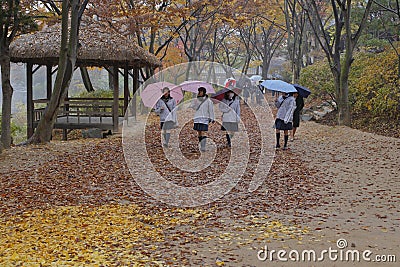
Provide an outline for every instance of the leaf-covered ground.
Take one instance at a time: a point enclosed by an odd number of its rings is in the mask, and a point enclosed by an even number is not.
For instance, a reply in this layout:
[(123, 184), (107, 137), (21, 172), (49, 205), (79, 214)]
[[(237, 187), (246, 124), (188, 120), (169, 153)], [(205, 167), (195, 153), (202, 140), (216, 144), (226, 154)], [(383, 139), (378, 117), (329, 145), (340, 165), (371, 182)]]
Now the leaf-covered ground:
[[(16, 147), (1, 155), (0, 170), (0, 266), (258, 266), (264, 266), (268, 263), (257, 261), (257, 251), (267, 244), (275, 248), (309, 248), (310, 244), (325, 248), (339, 236), (350, 236), (358, 247), (357, 237), (351, 236), (353, 230), (368, 231), (380, 248), (375, 235), (385, 229), (387, 234), (399, 242), (399, 182), (389, 177), (399, 177), (399, 157), (389, 159), (400, 152), (399, 140), (379, 137), (374, 138), (385, 143), (371, 141), (368, 134), (346, 128), (334, 128), (305, 122), (299, 130), (299, 139), (291, 144), (291, 151), (277, 151), (271, 170), (261, 187), (250, 194), (247, 189), (259, 152), (256, 126), (249, 120), (246, 125), (250, 130), (250, 161), (243, 178), (231, 192), (213, 203), (197, 208), (177, 208), (161, 203), (144, 193), (132, 178), (124, 161), (120, 136), (99, 140), (77, 140), (65, 142), (57, 141), (45, 146)], [(147, 149), (154, 166), (171, 180), (184, 186), (192, 186), (209, 182), (224, 168), (229, 157), (225, 145), (218, 146), (216, 159), (207, 175), (193, 175), (190, 180), (179, 179), (182, 173), (164, 171), (167, 163), (157, 138), (149, 138)], [(188, 157), (198, 157), (196, 137), (188, 126), (180, 137), (182, 151)], [(224, 140), (218, 125), (213, 124), (209, 134), (218, 143), (223, 144)], [(150, 136), (159, 136), (157, 119), (152, 117), (146, 133)], [(392, 183), (389, 187), (375, 188), (386, 177)], [(368, 214), (367, 200), (372, 207), (378, 208), (375, 214)], [(244, 106), (242, 118), (251, 118), (250, 111)], [(339, 186), (348, 180), (346, 191)], [(376, 152), (361, 157), (366, 150)], [(398, 251), (398, 245), (390, 247)], [(356, 218), (363, 218), (361, 223)]]

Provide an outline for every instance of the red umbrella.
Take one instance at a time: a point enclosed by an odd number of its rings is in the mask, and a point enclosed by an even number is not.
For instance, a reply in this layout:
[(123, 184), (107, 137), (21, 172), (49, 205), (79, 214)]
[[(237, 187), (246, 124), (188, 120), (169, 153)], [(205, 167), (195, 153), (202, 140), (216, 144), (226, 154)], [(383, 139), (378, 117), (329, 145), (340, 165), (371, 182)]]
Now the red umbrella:
[(219, 101), (222, 101), (224, 98), (224, 94), (227, 92), (232, 91), (236, 94), (239, 95), (241, 93), (241, 89), (239, 88), (234, 88), (233, 90), (228, 88), (225, 88), (215, 93), (211, 96), (211, 98), (215, 104), (216, 103)]
[(154, 107), (157, 102), (161, 97), (163, 95), (162, 90), (163, 88), (168, 87), (170, 90), (170, 96), (175, 99), (175, 100), (178, 104), (183, 98), (183, 93), (180, 87), (178, 87), (174, 84), (168, 82), (162, 81), (164, 82), (158, 82), (150, 84), (148, 84), (142, 92), (141, 95), (142, 100), (144, 105), (148, 107)]
[(225, 86), (223, 87), (228, 88), (234, 88), (236, 84), (236, 80), (233, 78), (229, 78), (225, 80)]

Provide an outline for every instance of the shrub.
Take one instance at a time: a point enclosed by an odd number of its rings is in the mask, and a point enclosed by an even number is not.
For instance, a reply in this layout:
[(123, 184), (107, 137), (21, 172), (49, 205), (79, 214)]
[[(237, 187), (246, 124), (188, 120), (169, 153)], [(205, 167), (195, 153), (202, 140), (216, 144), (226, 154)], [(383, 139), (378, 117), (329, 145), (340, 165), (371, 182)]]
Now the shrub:
[[(26, 133), (26, 126), (21, 125), (16, 123), (12, 117), (11, 122), (11, 136), (13, 140), (13, 143), (18, 143), (23, 141), (24, 139), (25, 141)], [(0, 113), (0, 115), (0, 125), (2, 118)], [(0, 129), (0, 136), (1, 134), (1, 127)]]
[[(386, 47), (385, 51), (381, 53), (371, 53), (361, 52), (354, 55), (354, 61), (351, 67), (349, 78), (349, 101), (354, 112), (367, 112), (373, 116), (395, 119), (397, 122), (400, 118), (400, 80), (398, 76), (398, 58), (393, 49)], [(299, 83), (309, 88), (313, 91), (312, 95), (320, 97), (328, 94), (335, 98), (335, 93), (334, 82), (332, 74), (329, 68), (327, 60), (323, 60), (305, 68), (302, 70)]]
[(352, 74), (352, 80), (354, 80), (354, 86), (357, 93), (357, 100), (354, 106), (355, 111), (366, 111), (370, 112), (375, 116), (382, 116), (400, 119), (399, 109), (400, 97), (400, 82), (397, 75), (398, 71), (397, 67), (398, 61), (397, 55), (393, 51), (388, 49), (384, 52), (378, 54), (360, 55), (357, 57), (363, 60), (356, 60), (354, 65), (356, 69), (359, 68), (361, 73), (356, 77)]
[(111, 90), (101, 89), (99, 89), (92, 92), (91, 92), (84, 91), (80, 93), (75, 97), (82, 98), (113, 98), (113, 91)]
[(335, 90), (333, 76), (328, 63), (327, 60), (323, 60), (307, 67), (302, 69), (299, 81), (300, 84), (309, 88), (314, 92), (310, 95), (313, 97), (320, 97), (325, 98), (327, 95), (335, 101)]

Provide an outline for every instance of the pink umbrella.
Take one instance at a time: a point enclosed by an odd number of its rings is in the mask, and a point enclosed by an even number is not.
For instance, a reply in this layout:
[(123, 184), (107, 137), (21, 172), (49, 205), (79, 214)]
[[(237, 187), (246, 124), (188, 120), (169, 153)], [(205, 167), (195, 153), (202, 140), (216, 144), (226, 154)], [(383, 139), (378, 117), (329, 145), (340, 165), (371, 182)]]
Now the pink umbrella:
[(184, 81), (186, 82), (182, 82), (178, 87), (180, 87), (182, 90), (191, 92), (196, 93), (198, 93), (198, 89), (199, 87), (203, 87), (206, 88), (207, 94), (211, 93), (215, 93), (215, 91), (212, 85), (206, 82), (202, 81)]
[(179, 103), (183, 98), (183, 93), (180, 87), (175, 85), (175, 84), (163, 81), (164, 82), (158, 82), (150, 84), (147, 85), (142, 92), (141, 95), (142, 100), (144, 105), (148, 107), (154, 107), (158, 100), (161, 98), (162, 94), (162, 89), (166, 87), (170, 88), (170, 94), (172, 98), (174, 98), (177, 103)]

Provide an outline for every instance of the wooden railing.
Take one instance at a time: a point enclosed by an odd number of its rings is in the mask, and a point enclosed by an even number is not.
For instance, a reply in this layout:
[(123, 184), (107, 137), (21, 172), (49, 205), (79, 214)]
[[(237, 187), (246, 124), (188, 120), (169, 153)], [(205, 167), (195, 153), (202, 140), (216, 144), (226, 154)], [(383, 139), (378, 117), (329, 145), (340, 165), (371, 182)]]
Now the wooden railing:
[[(113, 117), (113, 98), (69, 98), (68, 100), (64, 101), (63, 105), (59, 109), (57, 117), (67, 117), (67, 122), (69, 117), (78, 117), (78, 122), (80, 117), (88, 117), (90, 122), (92, 117), (100, 118), (100, 122), (102, 122), (102, 118), (107, 117)], [(40, 120), (44, 113), (48, 100), (46, 99), (39, 99), (33, 101), (34, 107), (33, 117), (33, 121), (36, 122)], [(124, 116), (124, 105), (123, 107), (124, 99), (119, 97), (118, 106), (118, 116)]]
[[(36, 99), (38, 100), (33, 100), (33, 122), (36, 122), (40, 120), (43, 115), (45, 110), (45, 106), (47, 106), (48, 100), (46, 99)], [(38, 106), (40, 107), (37, 107)]]

